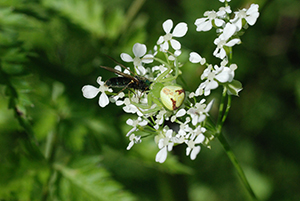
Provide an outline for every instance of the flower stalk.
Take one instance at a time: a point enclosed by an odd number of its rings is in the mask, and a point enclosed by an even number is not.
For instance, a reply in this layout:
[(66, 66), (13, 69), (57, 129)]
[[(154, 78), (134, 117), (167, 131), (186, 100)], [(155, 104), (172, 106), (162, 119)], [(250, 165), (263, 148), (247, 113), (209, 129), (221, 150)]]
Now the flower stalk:
[(231, 162), (234, 166), (244, 186), (253, 200), (258, 200), (248, 181), (242, 168), (237, 160), (237, 159), (224, 136), (223, 136), (221, 132), (217, 137), (219, 141), (223, 147), (227, 155)]

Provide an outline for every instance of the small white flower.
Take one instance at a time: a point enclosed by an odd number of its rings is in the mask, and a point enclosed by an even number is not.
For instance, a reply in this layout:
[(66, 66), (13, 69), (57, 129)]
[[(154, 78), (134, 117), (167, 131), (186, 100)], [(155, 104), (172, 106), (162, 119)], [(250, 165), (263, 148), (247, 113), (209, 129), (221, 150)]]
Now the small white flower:
[(199, 96), (203, 94), (203, 92), (205, 96), (207, 96), (209, 95), (211, 90), (214, 89), (216, 89), (218, 87), (218, 83), (215, 79), (216, 72), (215, 71), (212, 66), (213, 65), (209, 65), (203, 72), (201, 76), (201, 78), (202, 80), (207, 79), (203, 82), (202, 82), (196, 90), (194, 96)]
[(97, 79), (97, 82), (100, 86), (97, 88), (91, 85), (87, 85), (83, 86), (82, 90), (84, 98), (91, 99), (97, 96), (97, 95), (100, 91), (101, 93), (98, 103), (100, 107), (104, 107), (109, 104), (109, 99), (105, 92), (108, 91), (108, 92), (112, 92), (114, 91), (106, 86), (105, 87), (105, 82), (101, 81), (102, 77), (100, 75)]
[(157, 77), (167, 70), (168, 68), (164, 66), (166, 65), (163, 64), (161, 65), (152, 67), (152, 72), (159, 71), (161, 71), (155, 76)]
[(166, 160), (167, 156), (167, 151), (171, 151), (173, 147), (174, 143), (174, 142), (171, 141), (172, 137), (172, 135), (173, 131), (170, 129), (166, 131), (165, 136), (164, 138), (159, 139), (158, 144), (158, 146), (160, 150), (157, 154), (155, 160), (157, 162), (162, 163)]
[(174, 122), (175, 121), (177, 117), (181, 117), (185, 115), (186, 114), (186, 110), (183, 108), (179, 110), (178, 110), (175, 115), (174, 114), (171, 118), (171, 122)]
[(135, 134), (131, 134), (129, 137), (130, 142), (126, 149), (128, 150), (131, 149), (134, 144), (142, 143), (141, 142), (141, 136), (136, 136)]
[(234, 71), (237, 67), (237, 65), (233, 64), (229, 67), (223, 66), (226, 65), (227, 60), (225, 63), (224, 60), (221, 63), (221, 67), (216, 66), (215, 64), (214, 68), (210, 65), (204, 70), (201, 76), (201, 79), (206, 81), (201, 83), (197, 89), (196, 90), (194, 94), (190, 95), (190, 97), (203, 95), (202, 94), (204, 93), (205, 97), (209, 95), (211, 90), (216, 89), (219, 85), (219, 83), (233, 82), (232, 81), (234, 77)]
[(181, 44), (176, 40), (172, 38), (175, 37), (183, 37), (187, 32), (188, 28), (186, 23), (182, 22), (177, 24), (173, 30), (172, 34), (171, 31), (172, 27), (173, 29), (173, 22), (170, 18), (163, 23), (163, 28), (166, 34), (164, 36), (160, 36), (157, 42), (157, 45), (160, 45), (162, 51), (167, 51), (169, 48), (169, 43), (168, 43), (169, 41), (171, 45), (174, 50), (178, 50), (181, 48)]
[(203, 122), (209, 114), (208, 113), (210, 110), (214, 101), (213, 100), (207, 105), (203, 103), (205, 103), (205, 99), (202, 99), (201, 101), (195, 104), (195, 106), (190, 108), (187, 112), (191, 117), (192, 121), (192, 123), (194, 126), (198, 123)]
[(234, 19), (230, 20), (231, 23), (235, 24), (238, 29), (238, 31), (241, 30), (242, 26), (242, 19), (245, 19), (248, 24), (252, 26), (253, 25), (254, 25), (256, 21), (259, 16), (259, 11), (258, 13), (259, 5), (257, 4), (251, 4), (250, 8), (248, 10), (246, 9), (245, 8), (239, 11), (235, 12), (235, 15)]
[(162, 125), (163, 121), (164, 123), (166, 113), (168, 112), (163, 108), (163, 110), (162, 108), (156, 116), (156, 120), (155, 121), (156, 125)]
[(189, 146), (186, 149), (186, 154), (187, 156), (190, 155), (191, 160), (194, 160), (199, 152), (200, 152), (201, 148), (200, 146), (195, 146), (195, 145), (194, 141), (191, 140), (186, 143)]
[(199, 145), (197, 147), (196, 144), (202, 143), (204, 141), (205, 137), (203, 134), (206, 130), (205, 128), (198, 126), (191, 134), (190, 140), (186, 140), (186, 144), (189, 146), (186, 149), (186, 154), (187, 156), (190, 155), (191, 160), (194, 160), (199, 152), (200, 152), (201, 148)]
[(217, 46), (214, 52), (213, 51), (213, 55), (221, 59), (224, 59), (226, 55), (226, 50), (225, 52), (224, 46), (231, 47), (241, 42), (240, 39), (237, 38), (229, 40), (230, 37), (233, 36), (236, 31), (236, 26), (230, 23), (227, 23), (224, 28), (223, 31), (223, 32), (219, 37), (214, 40), (214, 44), (217, 45)]
[(128, 136), (132, 133), (138, 130), (138, 128), (136, 127), (141, 126), (145, 126), (149, 123), (145, 120), (141, 120), (143, 119), (140, 117), (139, 117), (135, 120), (129, 119), (126, 121), (126, 125), (127, 124), (133, 127), (126, 135), (127, 136)]
[(224, 19), (225, 17), (226, 19), (227, 14), (230, 14), (232, 12), (230, 6), (226, 6), (228, 7), (220, 7), (218, 13), (217, 11), (218, 16), (219, 16)]
[(206, 59), (201, 57), (199, 54), (195, 52), (191, 52), (190, 54), (189, 61), (193, 63), (200, 63), (202, 65), (206, 63)]
[(124, 98), (122, 97), (126, 97), (125, 96), (124, 92), (119, 92), (121, 93), (116, 94), (118, 95), (112, 96), (108, 99), (110, 99), (110, 102), (115, 103), (116, 103), (117, 106), (119, 106), (120, 100), (118, 99)]
[(217, 27), (221, 27), (225, 23), (223, 19), (219, 19), (219, 17), (222, 17), (223, 13), (218, 13), (215, 11), (206, 11), (204, 14), (205, 18), (200, 18), (196, 19), (195, 23), (193, 23), (197, 26), (196, 31), (200, 32), (201, 31), (209, 31), (212, 27), (212, 21), (214, 21), (214, 23)]
[(175, 61), (178, 56), (180, 56), (181, 52), (181, 50), (175, 50), (174, 54), (173, 55), (169, 55), (168, 58), (170, 61)]
[(123, 53), (120, 55), (122, 60), (126, 62), (133, 62), (138, 74), (141, 75), (145, 75), (146, 71), (146, 70), (142, 64), (145, 63), (152, 63), (153, 61), (153, 55), (151, 54), (146, 54), (147, 50), (146, 45), (138, 43), (134, 44), (134, 45), (132, 50), (135, 57), (133, 58), (128, 54), (127, 53)]
[(123, 102), (123, 104), (125, 104), (125, 107), (124, 105), (123, 109), (126, 113), (137, 113), (138, 116), (143, 116), (143, 115), (140, 111), (135, 105), (131, 104), (131, 102), (129, 98), (125, 98)]
[(180, 127), (177, 135), (176, 136), (177, 141), (175, 143), (181, 144), (181, 143), (185, 142), (188, 136), (187, 133), (189, 133), (193, 131), (193, 130), (189, 125), (188, 123), (190, 122), (190, 117), (187, 117), (185, 122), (180, 124)]

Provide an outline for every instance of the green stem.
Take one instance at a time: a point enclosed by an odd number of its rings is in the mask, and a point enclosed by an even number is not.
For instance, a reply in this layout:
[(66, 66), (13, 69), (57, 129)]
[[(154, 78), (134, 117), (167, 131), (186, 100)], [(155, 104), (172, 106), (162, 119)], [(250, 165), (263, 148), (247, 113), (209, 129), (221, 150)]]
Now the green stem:
[(124, 22), (122, 27), (121, 32), (126, 33), (126, 31), (128, 28), (129, 24), (136, 15), (141, 8), (142, 6), (145, 2), (145, 0), (135, 0), (130, 6), (125, 17)]
[(219, 109), (218, 119), (217, 122), (217, 127), (216, 125), (217, 130), (217, 134), (218, 136), (221, 132), (223, 124), (226, 119), (230, 106), (230, 104), (228, 109), (228, 103), (226, 109), (227, 112), (224, 113), (224, 111), (225, 99), (227, 95), (227, 88), (225, 87), (224, 86), (223, 91), (221, 101)]
[[(224, 87), (220, 106), (218, 119), (216, 127), (217, 128), (216, 135), (219, 141), (222, 145), (227, 155), (234, 166), (238, 174), (241, 179), (243, 184), (251, 196), (253, 200), (257, 200), (257, 198), (248, 182), (248, 181), (241, 166), (239, 164), (236, 157), (235, 156), (228, 143), (224, 136), (221, 134), (222, 127), (227, 117), (231, 104), (231, 96), (227, 94), (227, 90), (226, 87)], [(225, 99), (227, 95), (227, 101), (227, 102), (225, 111), (224, 112)]]
[(224, 136), (220, 133), (217, 137), (219, 141), (222, 145), (225, 150), (226, 153), (230, 160), (234, 166), (239, 176), (242, 181), (243, 184), (249, 193), (253, 200), (258, 200), (248, 181), (242, 168), (238, 162), (237, 159), (231, 149), (227, 141)]

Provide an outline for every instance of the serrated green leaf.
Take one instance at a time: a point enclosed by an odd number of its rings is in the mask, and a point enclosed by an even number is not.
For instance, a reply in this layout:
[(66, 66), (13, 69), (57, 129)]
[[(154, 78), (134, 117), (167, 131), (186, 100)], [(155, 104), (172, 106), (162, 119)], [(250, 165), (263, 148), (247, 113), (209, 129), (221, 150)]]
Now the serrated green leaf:
[(69, 188), (73, 188), (77, 189), (76, 194), (82, 198), (87, 197), (91, 200), (95, 200), (110, 201), (112, 200), (117, 201), (126, 201), (135, 200), (132, 194), (128, 192), (123, 189), (121, 184), (116, 181), (112, 179), (108, 171), (103, 167), (96, 164), (100, 162), (100, 156), (93, 157), (89, 157), (77, 162), (77, 167), (70, 168), (65, 166), (61, 164), (55, 164), (54, 168), (62, 174), (63, 178), (68, 181), (64, 181), (65, 194), (64, 196), (67, 197), (71, 196), (72, 190)]

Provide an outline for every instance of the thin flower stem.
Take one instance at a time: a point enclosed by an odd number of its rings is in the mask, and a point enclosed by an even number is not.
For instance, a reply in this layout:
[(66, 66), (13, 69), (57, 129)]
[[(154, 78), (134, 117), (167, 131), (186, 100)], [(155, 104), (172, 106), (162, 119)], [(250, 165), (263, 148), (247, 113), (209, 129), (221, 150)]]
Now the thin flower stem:
[(220, 133), (217, 137), (219, 141), (222, 145), (225, 150), (226, 153), (230, 160), (234, 166), (239, 176), (242, 181), (243, 184), (249, 193), (253, 200), (258, 200), (248, 181), (246, 177), (242, 168), (238, 162), (237, 159), (231, 149), (227, 141), (224, 136)]
[[(225, 137), (221, 134), (222, 127), (227, 117), (231, 104), (231, 96), (227, 94), (227, 90), (226, 87), (224, 87), (221, 100), (218, 119), (216, 127), (217, 129), (216, 136), (223, 147), (224, 148), (227, 155), (234, 166), (238, 174), (241, 179), (243, 184), (251, 196), (253, 200), (257, 200), (257, 198), (254, 193), (245, 175), (243, 170), (239, 164)], [(225, 99), (227, 95), (227, 101), (225, 112), (224, 110), (225, 100)]]
[[(219, 110), (218, 118), (216, 127), (217, 129), (217, 134), (218, 136), (221, 132), (223, 124), (227, 116), (228, 112), (227, 113), (224, 113), (224, 108), (226, 95), (227, 93), (227, 88), (225, 87), (224, 86), (223, 91), (220, 105)], [(223, 112), (224, 114), (223, 116)]]
[(129, 24), (136, 15), (141, 8), (142, 6), (145, 2), (145, 0), (137, 0), (133, 1), (128, 10), (125, 17), (124, 22), (122, 27), (121, 32), (126, 33), (126, 31), (128, 27)]
[(231, 95), (227, 95), (227, 102), (226, 109), (223, 116), (221, 121), (220, 123), (221, 129), (226, 119), (231, 106)]
[[(227, 155), (234, 166), (238, 174), (241, 179), (243, 184), (251, 196), (253, 200), (257, 200), (257, 199), (251, 187), (248, 182), (243, 170), (239, 164), (236, 158), (227, 141), (221, 132), (223, 125), (227, 117), (231, 104), (231, 96), (227, 94), (227, 90), (226, 87), (224, 87), (221, 100), (218, 119), (216, 127), (217, 128), (216, 132), (216, 136), (223, 147), (224, 148)], [(225, 101), (227, 95), (227, 99), (226, 110), (225, 107)]]

